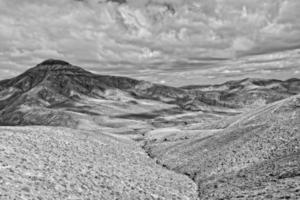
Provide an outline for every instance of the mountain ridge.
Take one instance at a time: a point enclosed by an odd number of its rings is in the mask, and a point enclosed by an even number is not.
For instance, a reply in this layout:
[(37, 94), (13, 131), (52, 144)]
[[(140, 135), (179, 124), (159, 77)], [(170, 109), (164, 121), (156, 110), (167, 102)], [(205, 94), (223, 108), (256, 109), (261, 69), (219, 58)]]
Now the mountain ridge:
[(221, 84), (213, 85), (197, 85), (181, 87), (183, 89), (195, 94), (199, 93), (205, 97), (203, 98), (214, 99), (221, 102), (237, 105), (237, 107), (254, 106), (265, 105), (300, 93), (300, 79), (294, 78), (289, 79), (285, 80), (267, 79), (255, 78), (248, 78), (244, 79), (235, 81), (229, 81)]
[[(69, 110), (71, 105), (77, 105), (79, 102), (82, 107), (89, 109), (80, 109), (82, 113), (93, 113), (91, 106), (83, 99), (92, 98), (97, 101), (106, 101), (107, 106), (113, 103), (107, 101), (114, 98), (114, 104), (118, 104), (118, 110), (123, 111), (117, 114), (125, 116), (136, 113), (137, 112), (128, 110), (124, 114), (124, 109), (120, 107), (132, 107), (132, 103), (148, 100), (155, 104), (166, 104), (162, 110), (171, 106), (175, 107), (182, 112), (187, 111), (197, 111), (221, 113), (238, 113), (242, 112), (245, 105), (261, 106), (293, 95), (282, 90), (269, 90), (253, 94), (252, 90), (246, 90), (244, 93), (244, 81), (228, 83), (235, 89), (227, 91), (214, 91), (196, 90), (184, 88), (179, 88), (157, 84), (141, 80), (118, 76), (98, 75), (62, 60), (48, 59), (29, 69), (17, 77), (0, 81), (0, 122), (12, 121), (12, 124), (22, 124), (23, 112), (21, 108), (28, 107), (34, 108), (38, 107), (47, 113), (58, 112), (57, 108), (67, 107)], [(286, 84), (291, 85), (296, 83), (294, 88), (298, 88), (298, 78)], [(135, 104), (140, 107), (142, 112), (143, 104)], [(70, 119), (70, 112), (65, 117)], [(14, 116), (19, 116), (15, 123)], [(65, 110), (60, 114), (66, 115)], [(242, 94), (241, 98), (238, 93)], [(47, 121), (42, 123), (49, 123)]]
[[(99, 101), (105, 101), (110, 104), (107, 100), (114, 97), (116, 103), (120, 106), (130, 106), (131, 102), (141, 99), (161, 102), (165, 104), (171, 104), (176, 106), (180, 106), (178, 100), (189, 94), (183, 90), (172, 87), (155, 84), (149, 82), (137, 80), (125, 77), (101, 75), (94, 74), (84, 69), (70, 64), (64, 61), (49, 59), (26, 71), (17, 77), (0, 82), (0, 105), (2, 122), (7, 121), (17, 114), (19, 116), (20, 107), (29, 107), (33, 108), (38, 107), (52, 113), (57, 111), (50, 108), (57, 105), (62, 106), (76, 105), (77, 103), (86, 104), (83, 99), (90, 98)], [(117, 100), (118, 96), (127, 99), (132, 99), (122, 103), (122, 100)], [(15, 120), (17, 124), (22, 124), (19, 120)], [(91, 112), (89, 107), (89, 111), (83, 109), (83, 112)], [(11, 124), (15, 124), (14, 119)], [(114, 93), (113, 96), (109, 93)]]

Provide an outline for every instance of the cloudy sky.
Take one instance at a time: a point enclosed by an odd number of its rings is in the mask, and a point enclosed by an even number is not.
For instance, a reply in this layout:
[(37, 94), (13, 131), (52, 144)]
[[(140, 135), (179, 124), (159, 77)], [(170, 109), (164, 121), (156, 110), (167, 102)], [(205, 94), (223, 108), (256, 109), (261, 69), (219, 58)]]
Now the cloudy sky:
[(300, 77), (300, 0), (295, 0), (0, 0), (0, 79), (12, 77), (48, 58), (62, 59), (98, 73), (128, 76), (173, 85), (216, 83), (228, 80), (249, 77), (282, 78)]

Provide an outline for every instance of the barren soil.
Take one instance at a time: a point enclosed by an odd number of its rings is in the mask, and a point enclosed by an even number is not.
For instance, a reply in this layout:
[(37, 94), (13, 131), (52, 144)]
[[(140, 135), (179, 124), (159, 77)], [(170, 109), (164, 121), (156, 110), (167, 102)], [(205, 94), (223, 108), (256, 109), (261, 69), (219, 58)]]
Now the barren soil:
[(118, 138), (98, 132), (77, 131), (72, 129), (65, 128), (29, 127), (2, 127), (0, 130), (0, 200), (24, 199), (49, 200), (67, 200), (88, 199), (103, 200), (122, 199), (126, 200), (133, 199), (184, 199), (188, 200), (197, 199), (197, 188), (195, 183), (187, 177), (168, 170), (156, 164), (154, 160), (151, 160), (143, 150), (132, 141), (121, 137)]
[(158, 159), (159, 163), (170, 169), (190, 176), (199, 186), (199, 199), (300, 199), (300, 164), (299, 160), (300, 150), (300, 96), (298, 95), (284, 100), (273, 103), (244, 114), (227, 119), (223, 119), (225, 127), (216, 129), (201, 129), (201, 123), (197, 126), (197, 130), (192, 130), (187, 126), (174, 128), (164, 128), (146, 133), (146, 143), (144, 147), (151, 157)]

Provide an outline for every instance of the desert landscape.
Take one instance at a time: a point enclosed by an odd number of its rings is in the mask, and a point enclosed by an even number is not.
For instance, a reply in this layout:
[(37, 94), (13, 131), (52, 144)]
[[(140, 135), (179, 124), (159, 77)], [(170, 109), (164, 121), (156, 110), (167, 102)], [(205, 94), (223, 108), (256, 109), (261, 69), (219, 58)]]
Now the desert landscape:
[(65, 0), (0, 0), (0, 200), (300, 200), (300, 0)]
[(261, 79), (245, 79), (238, 81), (231, 81), (220, 85), (188, 86), (177, 88), (124, 77), (99, 75), (90, 72), (64, 61), (51, 59), (43, 62), (14, 78), (0, 81), (0, 138), (0, 199), (187, 199), (300, 199), (300, 193), (300, 79), (290, 79), (285, 81)]

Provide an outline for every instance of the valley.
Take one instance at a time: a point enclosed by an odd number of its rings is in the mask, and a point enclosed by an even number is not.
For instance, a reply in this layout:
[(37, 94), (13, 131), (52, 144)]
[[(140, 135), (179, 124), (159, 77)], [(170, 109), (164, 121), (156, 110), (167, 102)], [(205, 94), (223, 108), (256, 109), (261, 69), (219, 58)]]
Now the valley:
[(178, 88), (122, 77), (97, 75), (64, 61), (56, 60), (46, 60), (15, 78), (0, 81), (0, 169), (0, 199), (172, 199), (300, 199), (300, 158), (300, 79), (279, 80), (249, 79), (228, 82), (219, 85), (189, 86)]

